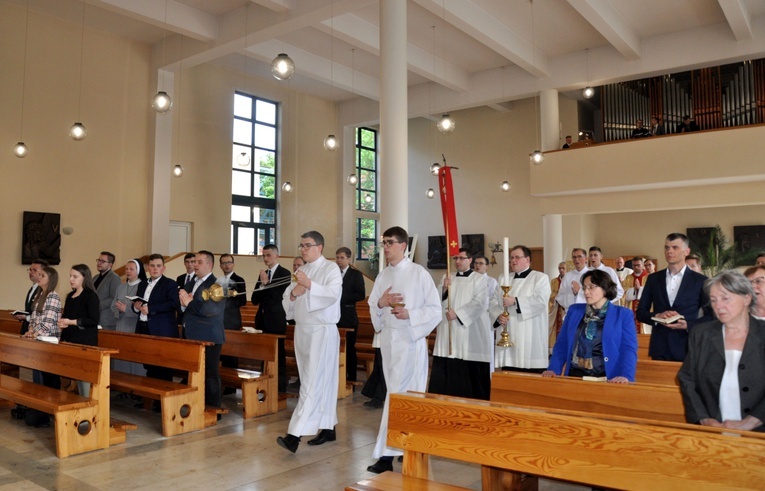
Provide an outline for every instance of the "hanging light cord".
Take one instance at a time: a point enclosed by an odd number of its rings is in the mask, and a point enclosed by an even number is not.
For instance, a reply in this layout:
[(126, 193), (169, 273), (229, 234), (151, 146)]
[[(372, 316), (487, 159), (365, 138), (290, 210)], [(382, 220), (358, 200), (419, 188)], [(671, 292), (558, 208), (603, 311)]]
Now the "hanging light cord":
[(84, 60), (84, 49), (85, 11), (86, 6), (83, 0), (82, 17), (81, 40), (81, 45), (79, 75), (79, 84), (78, 107), (78, 113), (77, 122), (81, 121), (81, 109), (82, 87), (82, 79)]
[(24, 49), (23, 67), (22, 76), (22, 90), (21, 107), (22, 111), (21, 118), (21, 122), (20, 141), (23, 142), (24, 118), (24, 107), (26, 86), (25, 82), (26, 78), (28, 37), (29, 6), (29, 0), (27, 0), (27, 8), (25, 24)]

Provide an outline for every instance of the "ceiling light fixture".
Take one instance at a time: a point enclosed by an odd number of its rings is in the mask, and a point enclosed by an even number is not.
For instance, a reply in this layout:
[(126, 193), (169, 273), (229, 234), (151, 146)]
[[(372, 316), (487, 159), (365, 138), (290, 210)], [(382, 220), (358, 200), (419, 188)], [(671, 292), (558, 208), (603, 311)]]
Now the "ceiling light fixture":
[(429, 199), (433, 199), (435, 195), (435, 192), (433, 188), (429, 188), (426, 192), (426, 197)]
[(437, 124), (438, 131), (444, 134), (449, 134), (453, 132), (455, 128), (456, 124), (455, 122), (448, 113), (444, 113), (439, 120)]
[(81, 40), (81, 46), (79, 76), (78, 114), (77, 121), (70, 127), (69, 136), (76, 141), (82, 141), (87, 135), (87, 131), (84, 125), (80, 121), (82, 90), (82, 77), (84, 61), (84, 41), (85, 19), (85, 2), (83, 2), (82, 11)]
[(358, 178), (356, 174), (355, 173), (351, 173), (346, 179), (347, 184), (354, 186), (358, 183)]
[[(152, 106), (155, 111), (160, 114), (166, 114), (172, 107), (173, 101), (166, 91), (160, 89), (152, 100)], [(160, 69), (161, 75), (161, 82), (160, 86), (164, 88), (165, 82), (164, 68), (165, 62), (165, 49), (167, 33), (167, 6), (168, 0), (165, 0), (164, 7), (164, 28), (162, 44), (162, 69)]]
[(178, 178), (182, 176), (184, 171), (183, 167), (179, 164), (176, 164), (173, 169), (173, 173), (174, 177)]
[(280, 53), (274, 59), (271, 64), (271, 72), (277, 80), (289, 80), (294, 73), (295, 67), (294, 61), (285, 53)]
[(294, 189), (293, 185), (288, 181), (285, 181), (282, 185), (281, 187), (283, 191), (287, 193), (291, 193)]
[(503, 181), (500, 187), (503, 192), (508, 192), (511, 188), (511, 186), (509, 182), (507, 181)]

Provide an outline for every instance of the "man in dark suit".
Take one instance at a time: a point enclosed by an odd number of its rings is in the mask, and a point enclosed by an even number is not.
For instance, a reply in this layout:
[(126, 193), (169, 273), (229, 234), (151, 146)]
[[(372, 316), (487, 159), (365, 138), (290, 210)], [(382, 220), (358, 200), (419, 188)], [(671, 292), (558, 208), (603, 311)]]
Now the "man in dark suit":
[(219, 259), (219, 264), (225, 278), (229, 280), (228, 285), (229, 290), (235, 290), (239, 295), (232, 297), (227, 297), (225, 301), (224, 318), (224, 328), (232, 330), (241, 330), (242, 326), (242, 318), (240, 308), (246, 304), (246, 287), (245, 280), (234, 272), (234, 257), (230, 254), (222, 254)]
[[(685, 357), (689, 330), (699, 323), (711, 320), (708, 300), (702, 288), (707, 277), (689, 269), (685, 263), (685, 258), (690, 252), (688, 237), (680, 233), (671, 233), (665, 239), (664, 252), (668, 267), (648, 276), (636, 313), (639, 321), (653, 326), (649, 347), (649, 355), (653, 360), (683, 361)], [(653, 317), (662, 318), (669, 318), (679, 314), (684, 317), (675, 322), (666, 324), (652, 320)]]
[(214, 256), (210, 251), (202, 250), (197, 253), (195, 259), (195, 272), (197, 277), (194, 283), (187, 284), (179, 293), (180, 302), (184, 315), (184, 329), (186, 338), (195, 340), (208, 341), (215, 344), (205, 347), (205, 405), (220, 409), (222, 395), (219, 368), (220, 353), (225, 340), (223, 316), (225, 306), (223, 302), (216, 302), (211, 299), (204, 300), (202, 293), (216, 283), (216, 278), (212, 273), (214, 265)]
[[(38, 281), (39, 275), (44, 267), (48, 267), (49, 265), (47, 261), (40, 259), (35, 259), (28, 269), (28, 276), (32, 284), (26, 295), (24, 305), (24, 311), (31, 313), (33, 302), (38, 292)], [(29, 324), (29, 314), (16, 314), (16, 319), (22, 322), (20, 332), (21, 336), (27, 332)]]
[(342, 247), (336, 250), (336, 262), (341, 271), (343, 280), (340, 306), (341, 310), (341, 316), (337, 324), (338, 328), (352, 328), (353, 332), (346, 333), (346, 379), (355, 382), (357, 378), (357, 371), (356, 338), (359, 322), (355, 303), (364, 300), (366, 296), (363, 276), (361, 272), (350, 266), (352, 251), (347, 247)]
[[(178, 276), (176, 282), (179, 289), (183, 289), (187, 283), (195, 281), (196, 275), (194, 271), (195, 262), (196, 262), (194, 253), (186, 253), (184, 257), (184, 265), (186, 269), (186, 273)], [(177, 322), (179, 325), (183, 325), (183, 313), (179, 308), (177, 312)]]
[(97, 275), (93, 277), (93, 284), (98, 296), (100, 312), (99, 325), (105, 329), (112, 330), (116, 330), (116, 318), (111, 310), (111, 305), (116, 294), (117, 288), (121, 282), (120, 278), (112, 269), (115, 259), (115, 255), (107, 251), (102, 251), (99, 256), (96, 262)]
[[(150, 254), (148, 268), (149, 278), (139, 284), (136, 295), (149, 302), (133, 301), (133, 309), (139, 316), (136, 327), (136, 333), (175, 338), (178, 338), (178, 328), (175, 314), (180, 307), (177, 284), (163, 275), (165, 268), (164, 257), (160, 254)], [(145, 365), (147, 376), (163, 380), (172, 381), (172, 369), (150, 365)]]
[[(265, 333), (285, 335), (286, 331), (286, 315), (282, 303), (282, 297), (289, 284), (290, 273), (288, 269), (280, 266), (278, 262), (279, 252), (277, 246), (270, 244), (263, 247), (263, 259), (267, 269), (261, 270), (251, 298), (253, 305), (259, 306), (255, 319), (255, 327)], [(284, 339), (278, 339), (278, 392), (286, 392), (288, 377), (286, 367), (286, 355), (284, 347)], [(267, 288), (261, 290), (262, 286)]]

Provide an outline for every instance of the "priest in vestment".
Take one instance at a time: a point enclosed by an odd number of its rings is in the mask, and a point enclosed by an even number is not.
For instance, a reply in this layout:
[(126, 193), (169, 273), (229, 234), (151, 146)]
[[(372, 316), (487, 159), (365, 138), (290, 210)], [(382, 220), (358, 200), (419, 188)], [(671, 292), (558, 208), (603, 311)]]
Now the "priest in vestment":
[(386, 446), (390, 394), (411, 390), (424, 392), (427, 384), (428, 362), (427, 337), (441, 320), (441, 305), (439, 296), (432, 278), (423, 267), (411, 261), (405, 254), (408, 243), (408, 234), (402, 227), (393, 227), (386, 230), (383, 235), (382, 244), (387, 266), (377, 277), (368, 300), (373, 327), (379, 338), (383, 370), (387, 391), (379, 431), (372, 457), (380, 459), (366, 470), (379, 474), (393, 469), (393, 456), (404, 454), (401, 450)]
[[(549, 353), (549, 342), (548, 304), (551, 292), (548, 276), (543, 273), (531, 270), (531, 250), (525, 246), (519, 245), (512, 248), (509, 255), (511, 273), (508, 281), (511, 288), (507, 298), (500, 289), (497, 294), (496, 301), (492, 303), (492, 311), (491, 318), (496, 319), (495, 324), (498, 341), (501, 335), (502, 326), (507, 326), (512, 347), (495, 347), (495, 366), (500, 367), (504, 370), (525, 371), (540, 373), (547, 368)], [(506, 308), (508, 315), (504, 315), (502, 308)], [(505, 284), (499, 278), (500, 285)]]
[(295, 319), (294, 349), (301, 383), (298, 402), (290, 420), (287, 436), (277, 438), (277, 443), (284, 448), (295, 453), (300, 442), (300, 436), (318, 433), (315, 438), (309, 441), (309, 445), (318, 445), (335, 440), (335, 426), (337, 422), (337, 397), (339, 370), (339, 348), (340, 340), (337, 324), (340, 317), (340, 302), (342, 291), (342, 277), (337, 265), (323, 257), (324, 238), (319, 232), (311, 231), (302, 235), (299, 247), (305, 264), (296, 271), (297, 282), (293, 283), (285, 290), (282, 303), (287, 319)]
[(438, 327), (434, 349), (430, 381), (428, 392), (454, 396), (488, 400), (490, 395), (490, 363), (494, 353), (490, 349), (493, 333), (488, 312), (487, 277), (470, 269), (471, 254), (468, 248), (461, 248), (456, 258), (456, 272), (442, 278), (441, 282), (442, 302), (444, 316)]
[(636, 318), (636, 312), (643, 289), (648, 273), (644, 268), (644, 259), (640, 257), (636, 257), (632, 259), (633, 273), (626, 277), (622, 284), (624, 291), (624, 306), (631, 309), (635, 316), (636, 332), (640, 335), (642, 323)]

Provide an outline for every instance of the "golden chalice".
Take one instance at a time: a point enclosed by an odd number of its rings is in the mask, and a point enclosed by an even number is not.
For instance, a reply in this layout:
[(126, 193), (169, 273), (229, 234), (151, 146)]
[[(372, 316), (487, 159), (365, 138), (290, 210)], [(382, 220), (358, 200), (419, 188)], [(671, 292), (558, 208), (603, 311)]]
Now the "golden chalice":
[[(500, 335), (500, 339), (495, 346), (507, 348), (514, 346), (509, 338), (509, 334), (507, 330), (507, 324), (505, 324), (502, 331)], [(503, 290), (503, 298), (509, 297), (509, 292), (512, 286), (507, 286), (501, 285), (501, 289)], [(505, 306), (503, 313), (504, 316), (509, 316), (509, 312)]]

